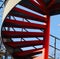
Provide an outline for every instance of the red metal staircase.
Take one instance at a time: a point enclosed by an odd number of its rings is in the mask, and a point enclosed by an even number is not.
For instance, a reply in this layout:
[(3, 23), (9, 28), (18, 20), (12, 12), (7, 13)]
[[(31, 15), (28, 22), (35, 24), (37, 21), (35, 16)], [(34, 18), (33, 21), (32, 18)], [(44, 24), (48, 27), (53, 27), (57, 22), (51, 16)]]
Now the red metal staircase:
[[(43, 15), (38, 15), (36, 14), (23, 9), (19, 8), (16, 6), (9, 12), (4, 21), (2, 27), (2, 35), (3, 41), (5, 45), (5, 46), (10, 54), (16, 59), (33, 59), (34, 56), (38, 54), (41, 54), (37, 56), (42, 56), (38, 58), (41, 59), (48, 59), (49, 44), (49, 36), (50, 32), (49, 34), (50, 30), (50, 17), (49, 12), (45, 6), (44, 2), (41, 1), (43, 0), (39, 1), (41, 0), (37, 0), (37, 2), (36, 2), (33, 0), (29, 0), (27, 1), (23, 0), (22, 2), (18, 3), (19, 7), (22, 6), (23, 6), (30, 9), (30, 10), (34, 10), (32, 11), (37, 12), (41, 14), (45, 14), (42, 16)], [(31, 45), (34, 49), (23, 50), (22, 48), (31, 47)], [(13, 39), (17, 38), (21, 38), (22, 40), (14, 42), (16, 41), (12, 40), (13, 37)], [(27, 29), (31, 29), (32, 31), (32, 29), (37, 30), (41, 30), (37, 32), (37, 31), (34, 32), (33, 30), (32, 32), (27, 30)], [(18, 21), (18, 18), (23, 18), (24, 19), (26, 20), (24, 22), (22, 19), (22, 21), (19, 19)], [(22, 31), (18, 31), (14, 29), (17, 28), (18, 30), (18, 28), (22, 29)], [(30, 40), (27, 38), (34, 38), (32, 39), (36, 38), (36, 40)], [(38, 46), (41, 45), (43, 46), (38, 48), (34, 46)], [(39, 24), (32, 22), (33, 21), (39, 22)], [(43, 39), (42, 40), (38, 39), (42, 37)], [(28, 39), (26, 42), (25, 38)], [(14, 30), (9, 29), (11, 28)], [(40, 4), (37, 3), (38, 1), (39, 3)], [(15, 19), (12, 19), (13, 18)], [(24, 30), (26, 31), (23, 31)]]
[[(10, 18), (6, 17), (4, 23), (3, 24), (3, 28), (7, 28), (5, 27), (10, 28), (10, 27), (15, 28), (25, 28), (26, 29), (27, 28), (32, 29), (41, 30), (41, 29), (45, 31), (39, 32), (25, 32), (21, 31), (23, 32), (19, 31), (15, 31), (7, 30), (2, 30), (2, 37), (5, 38), (28, 38), (26, 39), (30, 38), (39, 37), (43, 37), (43, 40), (40, 40), (36, 39), (38, 40), (34, 40), (28, 41), (30, 40), (26, 41), (22, 41), (14, 42), (9, 41), (11, 42), (8, 41), (3, 43), (6, 45), (10, 47), (17, 50), (16, 52), (15, 50), (12, 54), (15, 58), (19, 57), (20, 58), (24, 58), (25, 57), (27, 59), (27, 57), (31, 57), (37, 54), (42, 54), (43, 57), (45, 53), (45, 59), (47, 59), (46, 55), (47, 57), (48, 55), (48, 51), (49, 41), (49, 37), (48, 39), (49, 35), (49, 19), (46, 14), (46, 17), (38, 16), (40, 15), (34, 14), (32, 13), (21, 9), (16, 7), (14, 7), (8, 15), (9, 16), (13, 16), (25, 18), (31, 20), (38, 21), (39, 22), (43, 22), (43, 24), (39, 24), (27, 22), (13, 19), (8, 19)], [(35, 48), (31, 50), (22, 51), (24, 50), (20, 51), (19, 51), (16, 49), (20, 49), (24, 47), (34, 46), (38, 46), (36, 45), (43, 45), (43, 47), (41, 48)]]

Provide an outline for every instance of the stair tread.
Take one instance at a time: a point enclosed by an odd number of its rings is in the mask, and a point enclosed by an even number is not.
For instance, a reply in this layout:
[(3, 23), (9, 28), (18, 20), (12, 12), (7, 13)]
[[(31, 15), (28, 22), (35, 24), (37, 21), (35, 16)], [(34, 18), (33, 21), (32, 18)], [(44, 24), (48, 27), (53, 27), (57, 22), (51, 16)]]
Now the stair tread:
[(4, 22), (4, 25), (2, 26), (9, 27), (13, 27), (22, 28), (26, 28), (39, 29), (45, 29), (46, 27), (46, 25), (42, 24), (44, 25), (40, 24), (30, 23), (29, 22), (19, 21), (10, 19), (6, 19)]
[[(10, 15), (20, 17), (32, 20), (44, 22), (47, 22), (47, 19), (46, 18), (33, 13), (26, 11), (16, 7), (14, 7), (12, 11), (10, 11), (12, 12), (8, 14)], [(14, 12), (15, 12), (15, 13), (14, 14)]]
[(21, 5), (25, 7), (34, 11), (42, 14), (46, 14), (47, 13), (42, 12), (42, 10), (36, 6), (31, 3), (32, 2), (27, 1), (23, 1), (20, 3), (18, 4)]
[[(48, 11), (45, 7), (47, 6), (43, 5), (45, 6), (41, 5), (42, 3), (42, 1), (38, 2), (37, 0), (38, 3), (35, 2), (37, 1), (31, 0), (28, 1), (32, 3), (31, 4), (35, 5), (37, 7), (43, 12), (46, 14), (48, 14)], [(41, 4), (38, 4), (39, 3)]]
[(44, 44), (43, 40), (36, 40), (34, 41), (27, 41), (15, 42), (5, 42), (5, 44), (14, 48), (16, 48), (21, 47), (19, 48), (23, 47), (34, 46), (39, 45), (43, 45)]
[(14, 56), (20, 56), (18, 57), (27, 56), (31, 56), (42, 53), (42, 49), (44, 48), (37, 48), (39, 49), (34, 49), (25, 51), (13, 53)]
[(21, 38), (25, 37), (23, 38), (32, 37), (44, 37), (44, 33), (40, 32), (25, 32), (13, 31), (2, 31), (2, 37), (9, 38)]

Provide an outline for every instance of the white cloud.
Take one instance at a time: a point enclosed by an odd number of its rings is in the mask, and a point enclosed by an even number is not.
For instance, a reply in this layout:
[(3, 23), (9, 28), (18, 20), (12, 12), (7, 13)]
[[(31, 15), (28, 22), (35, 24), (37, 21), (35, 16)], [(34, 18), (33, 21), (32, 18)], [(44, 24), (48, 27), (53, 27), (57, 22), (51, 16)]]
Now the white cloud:
[(60, 24), (57, 25), (60, 26)]

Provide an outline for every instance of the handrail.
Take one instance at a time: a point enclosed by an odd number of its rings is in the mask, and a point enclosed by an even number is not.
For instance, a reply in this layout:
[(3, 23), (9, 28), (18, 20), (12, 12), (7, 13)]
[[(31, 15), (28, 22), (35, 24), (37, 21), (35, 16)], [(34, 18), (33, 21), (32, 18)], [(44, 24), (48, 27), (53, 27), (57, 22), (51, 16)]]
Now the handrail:
[(3, 2), (0, 7), (0, 9), (4, 7), (3, 6), (5, 2), (6, 1), (0, 1), (1, 2)]
[(53, 48), (54, 48), (59, 51), (60, 51), (60, 49), (57, 48), (51, 45), (48, 45)]
[(50, 34), (50, 36), (57, 39), (58, 40), (60, 40), (60, 38), (59, 38), (55, 36)]
[(48, 45), (53, 48), (54, 48), (54, 59), (58, 58), (57, 57), (56, 53), (58, 52), (56, 50), (60, 51), (60, 48), (59, 50), (56, 46), (57, 41), (55, 40), (60, 40), (60, 38), (59, 38), (55, 36), (50, 34), (51, 37), (54, 38), (55, 42), (54, 40), (54, 46), (52, 45)]

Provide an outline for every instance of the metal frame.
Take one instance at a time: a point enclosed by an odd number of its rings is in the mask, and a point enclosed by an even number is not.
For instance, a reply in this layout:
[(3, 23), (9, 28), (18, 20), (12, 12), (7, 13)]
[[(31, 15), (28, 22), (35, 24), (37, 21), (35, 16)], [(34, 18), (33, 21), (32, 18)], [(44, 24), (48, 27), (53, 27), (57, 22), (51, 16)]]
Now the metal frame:
[[(48, 56), (48, 52), (49, 48), (48, 49), (49, 45), (49, 36), (50, 33), (49, 34), (50, 30), (50, 15), (49, 17), (48, 12), (46, 18), (48, 19), (47, 24), (48, 22), (47, 27), (45, 32), (46, 34), (45, 35), (45, 39), (47, 39), (43, 41), (45, 41), (44, 46), (44, 50), (45, 52), (43, 54), (44, 58), (47, 59), (49, 58), (45, 56)], [(60, 40), (60, 39), (59, 39), (56, 37), (52, 35), (50, 35), (51, 36), (54, 38), (55, 38), (55, 40), (54, 47), (50, 45), (50, 46), (54, 48), (54, 57), (52, 58), (56, 59), (56, 49), (60, 51), (60, 49), (57, 49), (56, 46), (56, 39)], [(46, 14), (45, 10), (47, 9), (44, 8), (43, 7), (44, 5), (42, 7), (38, 5), (33, 1), (31, 0), (30, 2), (35, 4), (33, 5), (37, 5), (39, 8), (43, 9), (42, 8), (44, 9), (43, 10)], [(54, 0), (51, 0), (53, 1), (49, 4), (48, 8), (49, 8), (54, 4)], [(3, 20), (6, 16), (8, 12), (9, 14), (9, 10), (5, 15), (5, 13), (4, 11), (5, 16), (4, 14)], [(28, 12), (25, 13), (30, 14)], [(22, 28), (22, 32), (23, 30), (24, 28)], [(43, 1), (42, 3), (44, 3)], [(25, 12), (24, 10), (23, 12)], [(32, 13), (31, 15), (33, 15)], [(22, 37), (21, 39), (23, 39)], [(39, 3), (40, 3), (40, 2), (39, 1)], [(15, 7), (15, 9), (16, 9), (16, 8)], [(17, 8), (17, 10), (18, 10), (18, 9)], [(35, 16), (34, 15), (34, 17), (35, 17)], [(23, 19), (23, 21), (24, 21), (24, 20)], [(13, 29), (14, 29), (14, 28), (13, 27)], [(25, 30), (26, 30), (27, 29), (25, 29)], [(47, 38), (47, 36), (48, 36), (48, 37)], [(34, 46), (34, 48), (35, 48), (35, 47)], [(5, 57), (5, 59), (6, 59), (6, 58)]]

